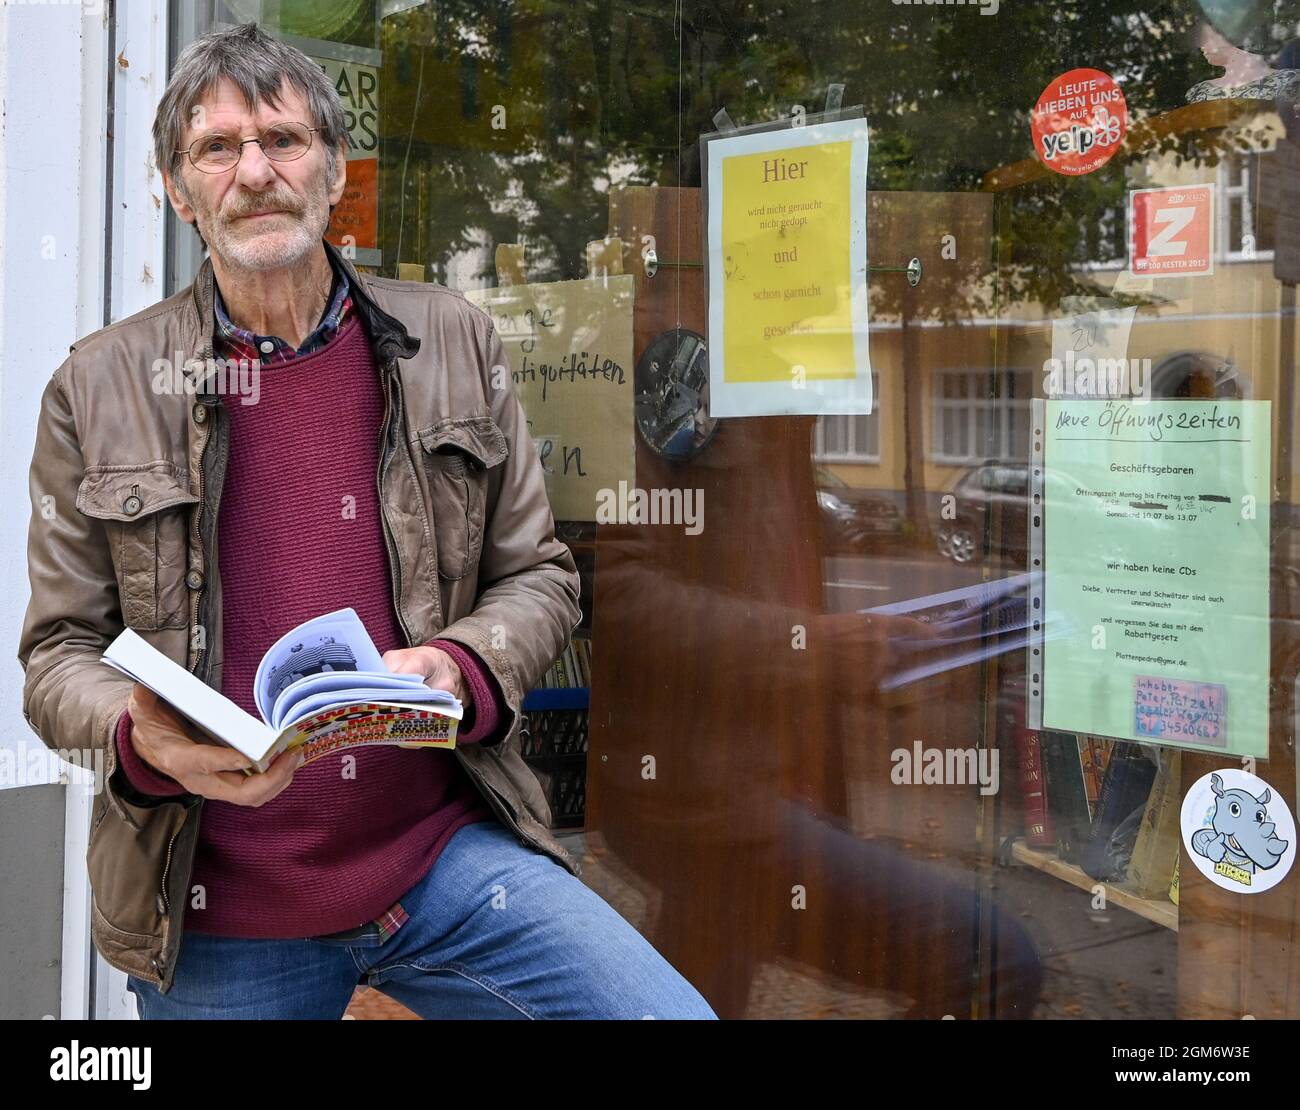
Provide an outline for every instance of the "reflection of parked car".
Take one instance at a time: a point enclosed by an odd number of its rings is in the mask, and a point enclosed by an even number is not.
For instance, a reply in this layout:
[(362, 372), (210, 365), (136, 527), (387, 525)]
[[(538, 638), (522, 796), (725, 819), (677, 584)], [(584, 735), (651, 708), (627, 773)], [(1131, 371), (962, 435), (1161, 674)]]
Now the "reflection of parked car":
[(992, 538), (1004, 551), (1025, 552), (1028, 543), (1027, 520), (1029, 472), (1027, 463), (1015, 461), (989, 461), (973, 467), (957, 481), (951, 492), (953, 502), (940, 498), (938, 517), (933, 523), (939, 553), (959, 563), (971, 562), (986, 555), (985, 538), (986, 519), (995, 505), (1000, 509), (1002, 536)]
[(860, 551), (871, 546), (873, 542), (894, 539), (902, 535), (904, 517), (892, 500), (880, 491), (851, 486), (822, 466), (816, 469), (818, 500), (826, 549), (832, 551)]

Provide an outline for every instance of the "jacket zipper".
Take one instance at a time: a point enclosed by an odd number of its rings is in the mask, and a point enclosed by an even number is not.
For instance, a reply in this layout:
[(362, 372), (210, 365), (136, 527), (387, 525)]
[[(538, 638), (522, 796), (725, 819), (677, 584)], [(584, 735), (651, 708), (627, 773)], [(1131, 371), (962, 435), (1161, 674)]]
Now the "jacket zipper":
[[(519, 839), (531, 844), (535, 842), (526, 834), (512, 812), (512, 808), (505, 797), (491, 785), (478, 769), (473, 767), (468, 761), (462, 761), (462, 765), (476, 782), (486, 789), (486, 799), (491, 807), (498, 813)], [(480, 794), (485, 792), (480, 788)]]
[[(203, 550), (200, 522), (204, 511), (204, 459), (214, 433), (213, 417), (205, 421), (205, 438), (198, 462), (198, 511), (194, 514), (193, 535), (196, 550)], [(204, 552), (204, 581), (202, 587), (194, 592), (191, 629), (199, 628), (200, 600), (208, 588), (206, 560), (206, 552)], [(207, 630), (205, 630), (202, 645), (196, 654), (192, 673), (202, 678), (202, 667), (208, 653)], [(212, 358), (212, 348), (210, 344), (205, 347), (205, 358)]]
[(174, 844), (177, 837), (184, 827), (185, 818), (171, 836), (168, 843), (165, 864), (162, 879), (162, 896), (164, 909), (163, 915), (168, 916), (170, 912), (170, 905), (168, 895), (167, 885)]
[[(384, 367), (389, 376), (385, 383), (385, 408), (381, 436), (380, 460), (377, 471), (376, 484), (382, 527), (388, 553), (395, 594), (395, 611), (408, 645), (413, 646), (413, 638), (403, 616), (401, 602), (401, 571), (383, 502), (382, 478), (388, 453), (387, 449), (390, 438), (391, 406), (392, 391), (400, 385), (396, 378), (394, 358)], [(476, 782), (487, 789), (479, 791), (518, 838), (541, 849), (540, 845), (523, 830), (506, 800), (469, 761), (462, 761), (462, 765)]]
[[(382, 482), (390, 436), (392, 390), (398, 386), (395, 380), (395, 360), (391, 360), (385, 367), (390, 376), (385, 382), (385, 408), (381, 436), (380, 460), (377, 471), (376, 484), (380, 507), (380, 514), (395, 594), (395, 611), (408, 645), (413, 646), (413, 638), (403, 616), (401, 602), (401, 568), (390, 532), (388, 519), (384, 508)], [(472, 764), (463, 760), (462, 765), (485, 790), (479, 789), (488, 802), (519, 839), (531, 844), (535, 843), (524, 831), (511, 811), (507, 801)]]

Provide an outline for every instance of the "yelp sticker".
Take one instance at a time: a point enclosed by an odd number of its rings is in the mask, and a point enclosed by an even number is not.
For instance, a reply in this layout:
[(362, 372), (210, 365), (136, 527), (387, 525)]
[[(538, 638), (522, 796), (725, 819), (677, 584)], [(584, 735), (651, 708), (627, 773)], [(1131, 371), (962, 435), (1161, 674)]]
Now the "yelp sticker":
[(1127, 105), (1122, 91), (1110, 76), (1096, 69), (1078, 68), (1055, 78), (1042, 93), (1032, 113), (1032, 131), (1036, 155), (1049, 170), (1066, 175), (1080, 175), (1090, 173), (1104, 165), (1116, 153), (1127, 131), (1128, 121)]

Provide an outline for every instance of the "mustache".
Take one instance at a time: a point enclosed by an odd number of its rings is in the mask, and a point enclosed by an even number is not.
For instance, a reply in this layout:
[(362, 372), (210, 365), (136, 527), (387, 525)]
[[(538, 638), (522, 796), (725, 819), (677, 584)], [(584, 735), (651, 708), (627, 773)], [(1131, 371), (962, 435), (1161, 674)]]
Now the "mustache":
[(225, 219), (230, 221), (252, 215), (270, 212), (283, 212), (296, 215), (301, 214), (302, 205), (292, 198), (263, 198), (256, 202), (252, 201), (240, 203), (231, 207), (225, 214)]

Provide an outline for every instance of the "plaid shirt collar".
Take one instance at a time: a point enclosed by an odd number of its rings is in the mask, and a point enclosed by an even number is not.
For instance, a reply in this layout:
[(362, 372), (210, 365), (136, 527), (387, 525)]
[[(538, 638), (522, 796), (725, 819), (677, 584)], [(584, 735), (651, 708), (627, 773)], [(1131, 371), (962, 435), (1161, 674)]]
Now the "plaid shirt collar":
[(233, 323), (229, 318), (219, 289), (214, 280), (214, 346), (222, 356), (232, 359), (258, 359), (263, 366), (286, 362), (324, 347), (337, 332), (353, 306), (347, 274), (331, 260), (334, 277), (331, 297), (319, 323), (296, 350), (278, 336), (258, 335)]

